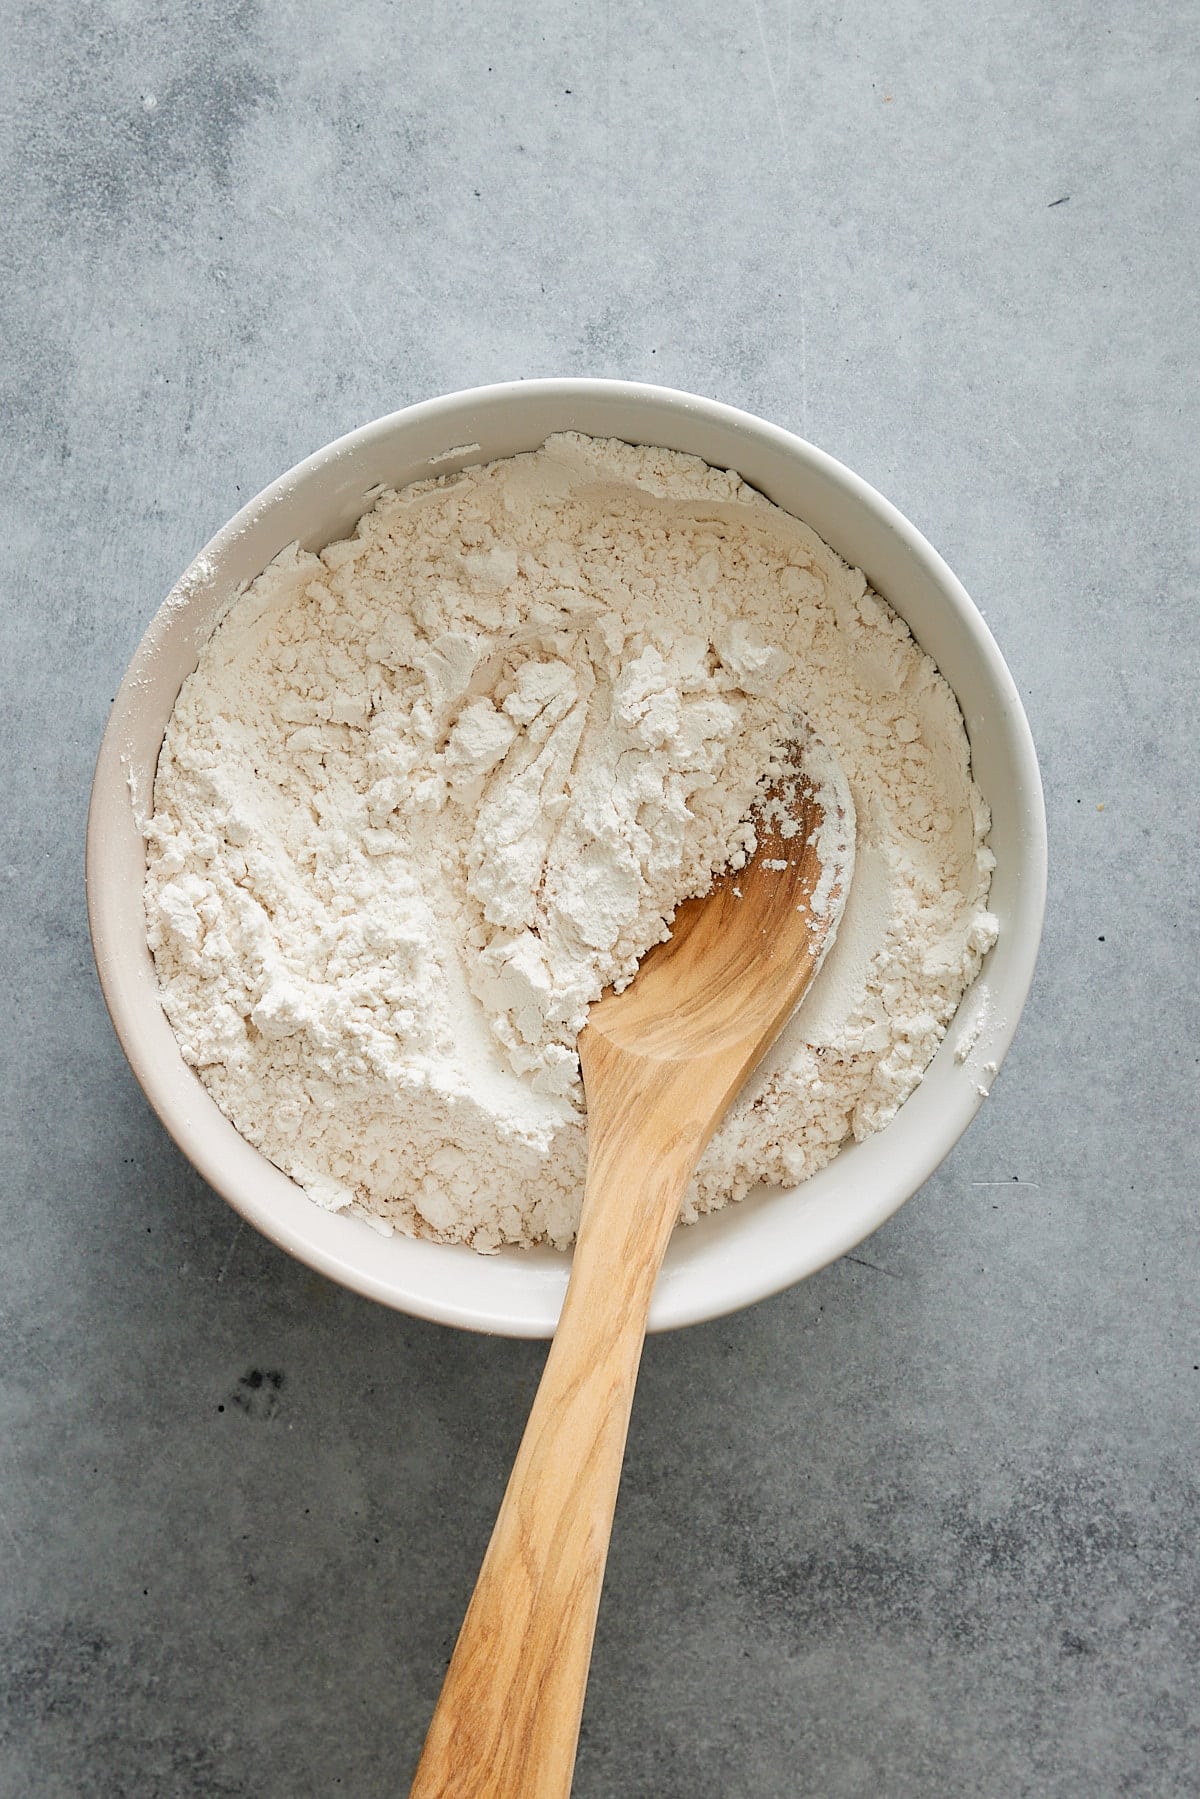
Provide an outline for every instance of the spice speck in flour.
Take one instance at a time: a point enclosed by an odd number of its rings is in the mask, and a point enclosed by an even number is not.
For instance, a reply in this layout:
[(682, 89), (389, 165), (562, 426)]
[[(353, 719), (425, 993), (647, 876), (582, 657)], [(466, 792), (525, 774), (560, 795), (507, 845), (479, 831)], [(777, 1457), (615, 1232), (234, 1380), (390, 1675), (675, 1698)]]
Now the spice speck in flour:
[(239, 1131), (326, 1208), (353, 1211), (377, 1226), (495, 1249), (506, 1243), (571, 1243), (583, 1189), (587, 1131), (575, 1041), (590, 1003), (668, 933), (675, 907), (752, 848), (751, 807), (796, 719), (805, 719), (837, 758), (857, 814), (856, 870), (836, 942), (801, 1007), (709, 1146), (682, 1208), (688, 1221), (763, 1182), (795, 1183), (889, 1120), (920, 1079), (998, 929), (986, 906), (993, 860), (962, 719), (949, 687), (888, 606), (811, 531), (727, 473), (676, 453), (562, 434), (538, 451), (382, 495), (350, 537), (317, 555), (286, 549), (228, 610), (181, 691), (162, 748), (147, 839), (146, 919), (165, 1009), (187, 1060)]

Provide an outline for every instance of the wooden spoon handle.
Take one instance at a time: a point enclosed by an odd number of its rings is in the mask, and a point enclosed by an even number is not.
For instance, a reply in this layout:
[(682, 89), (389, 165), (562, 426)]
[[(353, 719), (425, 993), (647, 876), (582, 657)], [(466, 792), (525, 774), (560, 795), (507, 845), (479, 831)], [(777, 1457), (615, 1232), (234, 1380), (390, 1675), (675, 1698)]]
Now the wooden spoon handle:
[(594, 1129), (583, 1213), (563, 1312), (470, 1605), (462, 1627), (411, 1790), (411, 1799), (564, 1799), (569, 1794), (607, 1550), (651, 1295), (682, 1196), (702, 1146), (702, 1134), (684, 1130), (666, 1145), (634, 1130)]

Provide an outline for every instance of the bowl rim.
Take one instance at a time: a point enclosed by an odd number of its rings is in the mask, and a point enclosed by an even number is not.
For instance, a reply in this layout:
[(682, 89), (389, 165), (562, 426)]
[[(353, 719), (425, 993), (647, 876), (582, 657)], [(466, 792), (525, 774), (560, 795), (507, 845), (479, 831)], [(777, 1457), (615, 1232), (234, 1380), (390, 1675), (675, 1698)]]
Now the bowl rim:
[[(1025, 814), (1018, 935), (1011, 942), (1005, 985), (1006, 1015), (991, 1034), (991, 1054), (997, 1068), (1010, 1046), (1033, 980), (1044, 922), (1048, 851), (1044, 796), (1033, 738), (1015, 681), (981, 613), (945, 561), (912, 522), (862, 477), (805, 438), (737, 407), (662, 385), (587, 377), (548, 377), (486, 384), (422, 400), (362, 424), (309, 454), (251, 498), (196, 554), (150, 618), (114, 697), (99, 748), (88, 806), (85, 877), (89, 930), (103, 997), (124, 1055), (159, 1120), (193, 1167), (245, 1219), (287, 1253), (361, 1295), (430, 1321), (481, 1332), (533, 1337), (553, 1335), (553, 1323), (480, 1313), (477, 1307), (401, 1287), (298, 1233), (229, 1172), (205, 1136), (166, 1096), (154, 1061), (138, 1038), (136, 998), (119, 978), (120, 952), (114, 942), (120, 899), (105, 880), (101, 817), (114, 784), (128, 778), (122, 760), (123, 736), (146, 671), (157, 652), (163, 618), (202, 585), (232, 546), (301, 484), (338, 461), (407, 429), (468, 408), (524, 398), (568, 401), (582, 397), (666, 406), (755, 439), (769, 449), (797, 459), (870, 511), (899, 539), (928, 580), (946, 596), (965, 625), (1003, 709)], [(934, 1140), (925, 1156), (905, 1161), (903, 1172), (876, 1180), (873, 1200), (846, 1211), (840, 1228), (824, 1228), (816, 1245), (729, 1284), (712, 1303), (658, 1303), (652, 1309), (650, 1328), (657, 1331), (712, 1320), (772, 1296), (842, 1256), (867, 1238), (929, 1179), (967, 1127), (972, 1111), (947, 1138)], [(273, 1167), (248, 1143), (249, 1153)]]

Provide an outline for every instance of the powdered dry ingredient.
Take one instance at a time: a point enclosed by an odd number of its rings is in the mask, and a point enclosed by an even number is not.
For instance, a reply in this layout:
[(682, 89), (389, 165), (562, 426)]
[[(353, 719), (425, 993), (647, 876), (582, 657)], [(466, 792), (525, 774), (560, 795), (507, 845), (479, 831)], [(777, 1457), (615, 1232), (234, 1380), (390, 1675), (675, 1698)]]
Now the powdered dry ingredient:
[(837, 940), (806, 1001), (708, 1149), (682, 1210), (688, 1220), (763, 1181), (796, 1182), (890, 1119), (921, 1077), (997, 929), (985, 906), (993, 861), (957, 702), (901, 620), (809, 530), (728, 474), (676, 453), (562, 435), (537, 452), (383, 495), (350, 538), (316, 555), (286, 550), (229, 610), (181, 692), (163, 744), (148, 835), (147, 920), (165, 1007), (187, 1059), (237, 1128), (324, 1207), (353, 1210), (377, 1225), (495, 1248), (503, 1243), (571, 1242), (582, 1192), (587, 1141), (575, 1041), (590, 1002), (666, 935), (675, 906), (746, 848), (752, 799), (797, 714), (808, 720), (842, 765), (858, 813), (857, 868)]

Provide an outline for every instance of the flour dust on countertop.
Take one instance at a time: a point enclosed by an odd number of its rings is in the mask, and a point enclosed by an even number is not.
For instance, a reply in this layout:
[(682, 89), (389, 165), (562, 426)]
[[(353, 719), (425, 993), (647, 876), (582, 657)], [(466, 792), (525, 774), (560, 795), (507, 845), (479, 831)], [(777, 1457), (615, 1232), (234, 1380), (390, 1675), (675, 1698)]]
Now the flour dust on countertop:
[(393, 1229), (475, 1245), (571, 1243), (583, 1188), (587, 1134), (575, 1041), (590, 1003), (668, 933), (675, 907), (752, 846), (751, 807), (796, 719), (806, 720), (841, 764), (857, 813), (857, 867), (837, 939), (806, 1000), (711, 1142), (682, 1208), (685, 1220), (739, 1197), (758, 1182), (795, 1183), (889, 1120), (920, 1079), (997, 930), (986, 904), (993, 861), (963, 722), (951, 690), (890, 608), (807, 528), (728, 474), (676, 453), (560, 434), (535, 452), (382, 495), (349, 538), (315, 555), (289, 548), (230, 607), (182, 689), (163, 744), (148, 837), (147, 921), (165, 1008), (186, 1058), (236, 1128), (321, 1204)]

